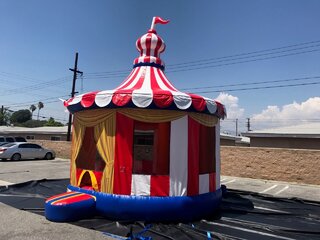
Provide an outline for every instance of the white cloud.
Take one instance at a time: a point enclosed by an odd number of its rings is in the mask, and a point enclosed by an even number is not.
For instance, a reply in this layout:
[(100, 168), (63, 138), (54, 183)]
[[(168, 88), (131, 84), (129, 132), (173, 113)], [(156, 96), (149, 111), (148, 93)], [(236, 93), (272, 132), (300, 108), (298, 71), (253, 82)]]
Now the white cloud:
[[(221, 121), (221, 132), (227, 133), (235, 135), (236, 133), (236, 123), (235, 119), (239, 119), (243, 117), (244, 113), (244, 109), (239, 106), (239, 98), (226, 93), (220, 93), (216, 100), (220, 102), (225, 105), (226, 110), (227, 114), (227, 119)], [(242, 131), (240, 124), (239, 125), (238, 134)]]
[(241, 118), (242, 117), (244, 113), (244, 109), (239, 107), (239, 103), (238, 105), (239, 100), (238, 97), (225, 93), (220, 93), (218, 97), (215, 99), (225, 105), (227, 113), (227, 117), (228, 119), (232, 119)]
[(293, 125), (300, 124), (320, 118), (320, 97), (314, 97), (300, 103), (294, 102), (290, 104), (285, 105), (281, 107), (277, 106), (269, 106), (259, 114), (254, 114), (251, 119), (254, 127), (254, 129), (287, 125)]

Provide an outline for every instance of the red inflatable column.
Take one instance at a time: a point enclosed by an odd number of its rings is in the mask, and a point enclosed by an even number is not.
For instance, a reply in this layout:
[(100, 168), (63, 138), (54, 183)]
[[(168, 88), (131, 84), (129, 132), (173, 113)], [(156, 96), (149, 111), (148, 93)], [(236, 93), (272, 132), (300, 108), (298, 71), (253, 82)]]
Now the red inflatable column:
[(132, 168), (133, 152), (133, 133), (134, 121), (131, 119), (121, 114), (117, 113), (116, 118), (116, 128), (115, 151), (114, 174), (114, 191), (113, 189), (114, 194), (131, 195)]

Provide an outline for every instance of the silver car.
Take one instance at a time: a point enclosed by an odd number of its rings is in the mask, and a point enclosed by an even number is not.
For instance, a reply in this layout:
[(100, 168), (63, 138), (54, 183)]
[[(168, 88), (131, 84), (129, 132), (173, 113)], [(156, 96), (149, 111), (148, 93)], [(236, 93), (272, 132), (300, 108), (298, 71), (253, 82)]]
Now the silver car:
[(24, 142), (15, 142), (13, 143), (8, 143), (4, 145), (0, 146), (0, 159), (5, 160), (9, 159), (17, 161), (21, 159), (45, 159), (50, 160), (55, 158), (55, 152), (52, 150), (44, 148), (37, 144)]

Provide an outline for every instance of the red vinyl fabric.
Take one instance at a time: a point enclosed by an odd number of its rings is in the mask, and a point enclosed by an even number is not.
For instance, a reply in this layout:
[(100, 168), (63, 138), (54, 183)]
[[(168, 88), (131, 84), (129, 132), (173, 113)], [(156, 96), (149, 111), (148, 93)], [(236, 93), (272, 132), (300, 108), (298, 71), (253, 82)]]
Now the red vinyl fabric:
[(190, 117), (188, 117), (188, 176), (187, 195), (190, 196), (199, 194), (199, 160), (200, 152), (199, 154), (200, 148), (199, 149), (200, 130), (200, 124), (194, 120)]
[(133, 158), (132, 159), (133, 153), (133, 133), (134, 121), (131, 119), (121, 114), (117, 113), (116, 116), (116, 132), (115, 149), (114, 172), (114, 186), (113, 190), (114, 194), (127, 195), (131, 195), (132, 166)]
[(212, 192), (216, 191), (216, 173), (210, 173), (209, 176), (209, 191)]
[(151, 183), (150, 192), (150, 196), (169, 196), (169, 182), (170, 180), (168, 175), (154, 175), (156, 176), (151, 176), (150, 185)]

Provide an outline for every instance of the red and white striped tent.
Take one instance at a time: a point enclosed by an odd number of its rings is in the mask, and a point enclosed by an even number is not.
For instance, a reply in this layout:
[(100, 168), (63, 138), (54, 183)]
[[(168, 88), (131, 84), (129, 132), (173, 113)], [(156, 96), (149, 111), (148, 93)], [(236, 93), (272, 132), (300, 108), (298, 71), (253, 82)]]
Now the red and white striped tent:
[[(181, 207), (184, 202), (197, 197), (194, 209), (179, 215), (183, 219), (189, 219), (213, 211), (213, 202), (218, 203), (221, 197), (220, 180), (220, 131), (219, 126), (220, 118), (224, 118), (226, 114), (224, 106), (215, 100), (189, 93), (181, 92), (173, 86), (164, 74), (165, 63), (160, 59), (160, 55), (165, 49), (165, 44), (154, 28), (154, 24), (167, 22), (156, 16), (149, 31), (137, 40), (136, 46), (141, 55), (134, 60), (133, 70), (125, 80), (114, 90), (97, 91), (79, 95), (64, 102), (69, 111), (74, 114), (71, 166), (71, 187), (90, 189), (116, 196), (126, 196), (126, 201), (131, 198), (137, 201), (135, 197), (139, 197), (141, 208), (126, 202), (125, 206), (121, 206), (125, 215), (129, 214), (127, 218), (146, 219), (168, 219), (170, 213), (173, 220), (177, 218), (172, 212), (179, 211), (185, 212)], [(119, 218), (119, 211), (106, 208), (100, 210), (104, 215)], [(180, 203), (174, 208), (175, 204), (162, 202), (158, 207), (158, 200), (152, 202), (154, 197), (162, 197), (163, 202), (172, 198)], [(154, 209), (163, 209), (163, 216), (158, 213), (154, 216)], [(150, 206), (140, 197), (148, 197), (145, 201), (151, 201)], [(197, 202), (203, 196), (204, 201)], [(203, 205), (208, 207), (203, 210)]]
[(155, 30), (151, 28), (148, 33), (139, 38), (136, 43), (136, 46), (141, 55), (133, 61), (134, 66), (132, 71), (124, 82), (116, 88), (112, 90), (98, 91), (82, 94), (70, 99), (63, 104), (72, 112), (76, 112), (84, 109), (97, 108), (128, 107), (163, 109), (192, 111), (214, 115), (222, 119), (225, 115), (225, 110), (223, 105), (216, 101), (205, 97), (190, 93), (184, 93), (175, 88), (167, 78), (164, 73), (164, 62), (160, 59), (160, 55), (165, 49), (165, 43), (157, 34)]

